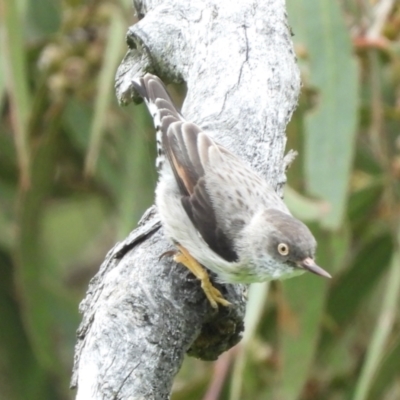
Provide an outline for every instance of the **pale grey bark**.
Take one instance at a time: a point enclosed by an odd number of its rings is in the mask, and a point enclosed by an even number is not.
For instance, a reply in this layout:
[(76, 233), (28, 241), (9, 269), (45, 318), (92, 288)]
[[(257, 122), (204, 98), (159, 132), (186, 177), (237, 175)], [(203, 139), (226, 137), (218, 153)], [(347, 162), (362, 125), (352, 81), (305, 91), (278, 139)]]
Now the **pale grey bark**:
[[(284, 158), (285, 128), (296, 105), (300, 86), (300, 80), (286, 17), (284, 0), (134, 0), (136, 11), (141, 20), (129, 29), (127, 39), (130, 48), (117, 73), (116, 80), (117, 95), (122, 104), (138, 99), (132, 89), (131, 80), (148, 72), (156, 73), (166, 82), (186, 82), (189, 89), (181, 112), (186, 118), (198, 124), (219, 142), (244, 159), (280, 191), (285, 181), (285, 169), (292, 156)], [(164, 237), (155, 209), (151, 208), (128, 238), (110, 251), (99, 271), (90, 284), (87, 295), (81, 306), (83, 320), (79, 329), (72, 385), (78, 388), (77, 399), (168, 399), (173, 379), (181, 365), (185, 352), (210, 361), (239, 341), (243, 327), (246, 288), (241, 285), (218, 286), (233, 306), (214, 312), (208, 304), (196, 280), (184, 267), (174, 264), (169, 257), (158, 258), (172, 246)]]

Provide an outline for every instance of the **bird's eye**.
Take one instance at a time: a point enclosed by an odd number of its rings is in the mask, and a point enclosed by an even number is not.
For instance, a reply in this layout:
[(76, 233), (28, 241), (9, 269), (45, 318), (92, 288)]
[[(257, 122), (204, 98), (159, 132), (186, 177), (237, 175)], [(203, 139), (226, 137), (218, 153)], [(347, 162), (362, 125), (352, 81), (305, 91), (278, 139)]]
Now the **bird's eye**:
[(283, 256), (285, 256), (289, 254), (289, 247), (288, 245), (284, 243), (280, 243), (277, 248), (279, 253)]

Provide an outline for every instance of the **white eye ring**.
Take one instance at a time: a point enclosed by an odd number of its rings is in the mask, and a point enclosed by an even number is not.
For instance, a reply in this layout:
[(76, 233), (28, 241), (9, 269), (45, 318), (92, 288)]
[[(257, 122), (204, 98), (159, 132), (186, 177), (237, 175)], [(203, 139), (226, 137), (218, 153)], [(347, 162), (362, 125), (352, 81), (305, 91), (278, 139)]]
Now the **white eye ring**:
[(289, 247), (288, 245), (284, 243), (280, 243), (277, 248), (279, 253), (283, 256), (285, 256), (289, 254)]

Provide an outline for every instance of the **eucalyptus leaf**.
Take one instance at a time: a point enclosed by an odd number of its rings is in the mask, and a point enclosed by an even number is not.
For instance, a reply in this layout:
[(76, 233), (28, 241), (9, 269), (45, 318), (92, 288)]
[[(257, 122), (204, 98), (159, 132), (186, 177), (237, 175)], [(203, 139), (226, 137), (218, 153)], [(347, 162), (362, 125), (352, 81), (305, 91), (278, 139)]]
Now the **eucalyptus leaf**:
[(309, 71), (309, 85), (317, 91), (316, 102), (313, 108), (305, 117), (305, 171), (307, 183), (310, 193), (329, 202), (330, 211), (323, 220), (323, 225), (330, 229), (338, 229), (344, 218), (348, 189), (355, 146), (355, 139), (358, 117), (359, 74), (353, 54), (350, 36), (346, 29), (339, 2), (330, 0), (289, 0), (287, 3), (290, 23), (295, 34), (294, 38), (295, 44), (304, 46), (307, 56), (306, 60)]
[[(327, 310), (329, 315), (335, 323), (339, 331), (343, 330), (346, 324), (350, 323), (352, 318), (365, 297), (368, 297), (371, 291), (388, 268), (392, 254), (393, 247), (390, 236), (386, 234), (375, 238), (364, 245), (357, 254), (353, 262), (351, 268), (346, 270), (335, 282), (328, 299)], [(325, 337), (323, 344), (326, 344), (327, 337)], [(331, 336), (329, 340), (334, 340)]]
[(388, 347), (385, 353), (373, 383), (368, 394), (367, 400), (383, 399), (385, 394), (390, 386), (390, 384), (398, 378), (400, 369), (400, 336), (398, 333), (393, 341), (392, 345)]
[(286, 184), (284, 194), (285, 192), (285, 202), (288, 207), (294, 216), (304, 221), (312, 222), (313, 221), (318, 221), (328, 214), (330, 208), (328, 203), (323, 201), (311, 199), (304, 196), (299, 193), (293, 189), (288, 185)]
[[(329, 282), (328, 280), (305, 272), (303, 276), (282, 282), (283, 294), (279, 304), (279, 323), (282, 365), (279, 377), (279, 386), (278, 391), (282, 399), (289, 400), (294, 400), (298, 399), (307, 380), (316, 350)], [(329, 239), (320, 243), (318, 262), (324, 267), (329, 264)]]

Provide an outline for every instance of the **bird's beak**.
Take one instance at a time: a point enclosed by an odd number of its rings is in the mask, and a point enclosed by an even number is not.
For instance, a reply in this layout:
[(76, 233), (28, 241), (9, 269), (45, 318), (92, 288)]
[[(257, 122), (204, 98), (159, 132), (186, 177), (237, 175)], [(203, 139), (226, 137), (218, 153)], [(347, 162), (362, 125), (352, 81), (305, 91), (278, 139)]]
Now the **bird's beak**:
[(300, 267), (317, 275), (322, 276), (327, 278), (331, 278), (331, 275), (323, 269), (317, 265), (313, 259), (309, 257), (308, 257), (296, 264)]

